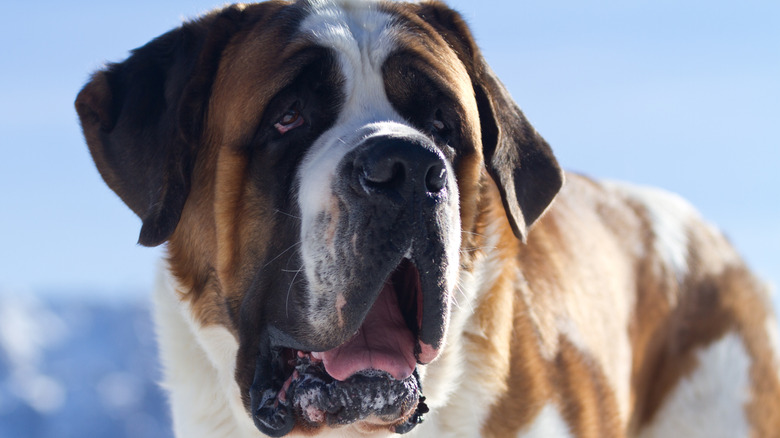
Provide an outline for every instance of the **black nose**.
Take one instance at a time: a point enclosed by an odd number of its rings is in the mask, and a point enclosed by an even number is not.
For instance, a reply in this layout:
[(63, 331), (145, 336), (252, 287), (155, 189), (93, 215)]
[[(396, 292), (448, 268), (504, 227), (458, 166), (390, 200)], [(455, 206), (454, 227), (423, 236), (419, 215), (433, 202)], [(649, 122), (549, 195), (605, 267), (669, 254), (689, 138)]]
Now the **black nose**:
[(443, 155), (436, 148), (424, 144), (420, 141), (396, 138), (379, 137), (367, 140), (356, 152), (353, 161), (353, 181), (357, 182), (362, 190), (368, 194), (383, 194), (392, 198), (399, 196), (407, 201), (415, 196), (440, 194), (446, 188), (447, 172)]

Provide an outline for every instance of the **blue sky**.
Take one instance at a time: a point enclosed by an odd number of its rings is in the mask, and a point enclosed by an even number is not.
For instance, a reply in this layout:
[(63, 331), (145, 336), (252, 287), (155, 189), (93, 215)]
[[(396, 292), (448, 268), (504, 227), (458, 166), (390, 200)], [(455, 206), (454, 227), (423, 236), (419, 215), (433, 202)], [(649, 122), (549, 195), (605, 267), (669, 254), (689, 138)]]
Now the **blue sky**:
[[(573, 0), (519, 1), (458, 1), (450, 2), (469, 20), (486, 56), (538, 130), (548, 139), (564, 167), (594, 176), (659, 186), (680, 193), (694, 203), (708, 219), (722, 227), (751, 265), (770, 283), (778, 285), (780, 274), (780, 1), (623, 0), (582, 2)], [(102, 182), (89, 157), (71, 104), (81, 86), (104, 61), (121, 61), (131, 49), (220, 3), (201, 1), (68, 2), (8, 3), (0, 17), (0, 174), (0, 292), (13, 293), (103, 294), (107, 296), (141, 295), (149, 291), (160, 250), (135, 246), (141, 223)]]

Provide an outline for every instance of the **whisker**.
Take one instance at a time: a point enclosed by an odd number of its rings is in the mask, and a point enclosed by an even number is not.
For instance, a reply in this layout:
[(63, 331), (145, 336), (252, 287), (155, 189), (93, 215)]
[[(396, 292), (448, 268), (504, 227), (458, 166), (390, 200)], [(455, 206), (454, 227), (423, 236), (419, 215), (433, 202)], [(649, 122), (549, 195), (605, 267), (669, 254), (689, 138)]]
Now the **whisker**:
[(498, 248), (495, 246), (483, 246), (479, 247), (464, 248), (460, 249), (461, 254), (462, 253), (468, 253), (475, 252), (481, 250), (495, 250)]
[(275, 209), (274, 214), (278, 213), (298, 220), (302, 220), (301, 217), (296, 216), (292, 214), (288, 213), (278, 209)]
[(298, 242), (292, 245), (280, 253), (275, 257), (266, 263), (261, 269), (266, 267), (286, 253), (295, 247), (302, 244), (302, 241), (298, 241)]
[[(301, 266), (295, 273), (291, 281), (287, 291), (285, 307), (286, 316), (289, 318), (289, 299), (291, 294), (291, 290), (293, 285), (299, 274), (303, 269), (304, 267), (302, 264)], [(293, 271), (284, 271), (287, 272), (295, 272)]]
[(296, 273), (300, 272), (302, 268), (301, 268), (297, 270), (286, 270), (284, 269), (280, 270), (281, 272), (290, 273)]
[(454, 295), (450, 298), (452, 305), (458, 309), (460, 309), (460, 305), (459, 304), (456, 296)]
[[(471, 301), (463, 290), (461, 285), (455, 285), (455, 289), (465, 300), (471, 313), (474, 313), (475, 310)], [(463, 309), (457, 299), (457, 294), (452, 294), (452, 303), (459, 309)]]

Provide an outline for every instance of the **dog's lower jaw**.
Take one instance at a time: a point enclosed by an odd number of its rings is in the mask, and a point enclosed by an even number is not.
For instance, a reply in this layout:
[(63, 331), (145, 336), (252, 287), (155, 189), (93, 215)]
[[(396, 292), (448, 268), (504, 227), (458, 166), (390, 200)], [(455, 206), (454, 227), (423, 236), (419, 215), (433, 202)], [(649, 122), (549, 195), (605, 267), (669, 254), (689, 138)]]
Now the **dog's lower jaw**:
[[(422, 390), (419, 376), (415, 370), (412, 375), (400, 381), (384, 371), (370, 369), (358, 372), (343, 381), (337, 380), (328, 374), (322, 362), (311, 355), (300, 351), (290, 355), (289, 350), (276, 348), (271, 351), (271, 358), (258, 357), (255, 379), (250, 392), (253, 419), (258, 430), (269, 436), (278, 437), (288, 435), (297, 424), (308, 431), (324, 427), (337, 428), (349, 425), (373, 431), (384, 429), (399, 434), (407, 433), (423, 421), (423, 416), (428, 410)], [(294, 370), (280, 386), (279, 369), (286, 362), (294, 363)]]
[[(261, 337), (250, 392), (250, 405), (253, 418), (258, 429), (269, 436), (285, 436), (298, 424), (305, 429), (318, 429), (322, 427), (341, 427), (352, 424), (376, 430), (384, 428), (396, 433), (407, 433), (420, 423), (427, 410), (421, 390), (420, 380), (415, 370), (416, 363), (428, 363), (438, 355), (439, 349), (418, 338), (418, 333), (423, 324), (423, 293), (418, 270), (411, 261), (405, 260), (387, 279), (356, 335), (339, 346), (321, 353), (299, 350), (301, 344), (277, 328), (268, 329)], [(446, 316), (448, 309), (438, 308), (437, 317)]]

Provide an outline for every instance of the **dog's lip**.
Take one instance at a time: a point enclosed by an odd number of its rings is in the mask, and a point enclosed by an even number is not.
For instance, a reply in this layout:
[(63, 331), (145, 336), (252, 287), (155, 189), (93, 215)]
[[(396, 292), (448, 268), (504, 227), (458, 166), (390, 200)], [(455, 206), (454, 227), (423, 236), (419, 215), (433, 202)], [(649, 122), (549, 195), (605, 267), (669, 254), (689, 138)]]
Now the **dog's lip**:
[(418, 339), (422, 316), (422, 294), (418, 269), (409, 259), (404, 259), (389, 277), (357, 333), (344, 343), (330, 350), (311, 353), (314, 358), (322, 361), (328, 374), (337, 380), (344, 381), (356, 373), (370, 369), (385, 371), (397, 380), (404, 380), (412, 374), (417, 363), (426, 364), (433, 360), (438, 354), (438, 350)]
[(299, 352), (294, 372), (284, 385), (278, 397), (279, 402), (288, 406), (294, 411), (297, 418), (303, 424), (316, 428), (321, 426), (338, 427), (350, 424), (368, 431), (375, 431), (379, 429), (388, 429), (397, 433), (406, 433), (420, 423), (428, 409), (421, 391), (419, 376), (416, 372), (400, 382), (384, 371), (372, 370), (364, 370), (353, 375), (345, 381), (335, 380), (326, 372), (322, 363), (309, 354)]
[(419, 341), (418, 344), (419, 348), (419, 352), (417, 356), (419, 363), (424, 365), (430, 363), (438, 357), (439, 353), (439, 349), (432, 346), (421, 341)]

